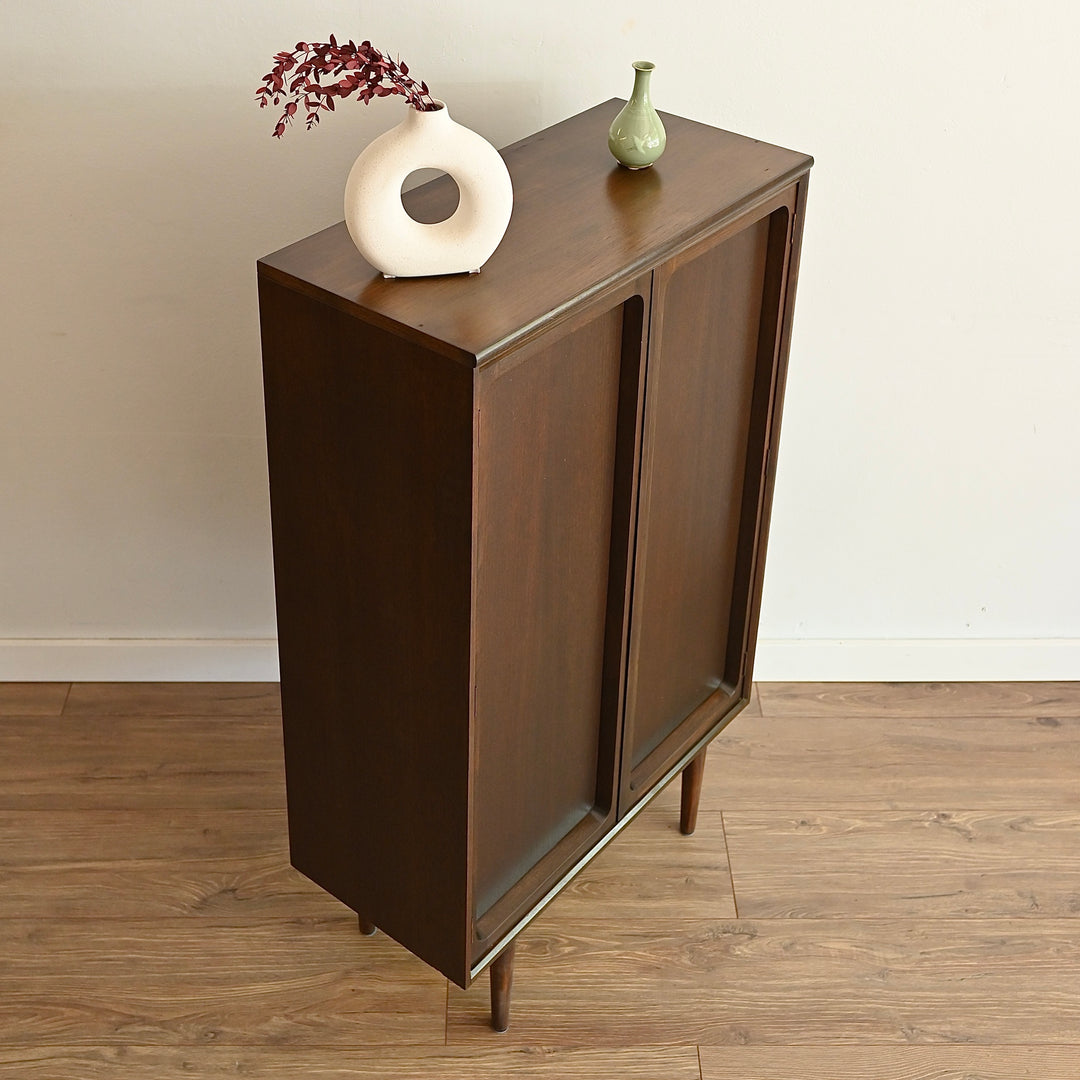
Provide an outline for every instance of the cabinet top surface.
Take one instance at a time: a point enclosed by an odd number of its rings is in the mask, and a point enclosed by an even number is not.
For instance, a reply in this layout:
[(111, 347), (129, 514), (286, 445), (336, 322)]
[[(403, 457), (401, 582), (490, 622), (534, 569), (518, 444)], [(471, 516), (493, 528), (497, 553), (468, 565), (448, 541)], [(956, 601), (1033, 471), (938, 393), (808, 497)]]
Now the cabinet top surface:
[[(325, 301), (360, 318), (391, 329), (470, 365), (502, 353), (576, 300), (647, 269), (688, 240), (786, 186), (811, 168), (811, 157), (661, 112), (668, 137), (666, 152), (653, 167), (635, 172), (617, 165), (607, 149), (607, 129), (623, 103), (616, 98), (537, 133), (501, 151), (515, 188), (513, 214), (505, 237), (480, 274), (386, 280), (359, 255), (342, 222), (260, 260), (260, 274)], [(445, 176), (408, 194), (408, 207), (434, 221), (450, 213), (457, 191)]]

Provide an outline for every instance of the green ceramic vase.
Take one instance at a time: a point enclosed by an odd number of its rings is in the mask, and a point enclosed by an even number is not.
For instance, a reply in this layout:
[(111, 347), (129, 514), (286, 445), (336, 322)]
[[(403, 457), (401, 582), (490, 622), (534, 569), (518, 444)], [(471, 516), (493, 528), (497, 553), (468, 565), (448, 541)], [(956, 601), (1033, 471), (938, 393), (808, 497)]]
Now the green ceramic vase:
[(650, 166), (661, 156), (666, 146), (666, 134), (663, 124), (650, 99), (650, 77), (656, 65), (648, 61), (635, 61), (632, 66), (635, 72), (633, 92), (630, 99), (614, 120), (609, 130), (608, 144), (612, 154), (623, 165), (631, 169), (640, 169)]

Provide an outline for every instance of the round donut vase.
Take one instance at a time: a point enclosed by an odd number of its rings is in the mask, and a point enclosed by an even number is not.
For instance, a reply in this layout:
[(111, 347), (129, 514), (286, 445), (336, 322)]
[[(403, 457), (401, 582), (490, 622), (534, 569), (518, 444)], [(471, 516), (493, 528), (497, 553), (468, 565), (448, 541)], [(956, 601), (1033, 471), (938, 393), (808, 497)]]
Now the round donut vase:
[[(345, 192), (345, 219), (351, 238), (363, 257), (386, 277), (413, 277), (477, 272), (492, 255), (506, 232), (512, 212), (513, 194), (511, 179), (499, 152), (479, 134), (454, 122), (443, 102), (438, 110), (425, 112), (409, 107), (405, 120), (370, 143), (359, 155), (349, 174)], [(412, 172), (425, 168), (441, 169), (453, 178), (459, 190), (459, 203), (451, 217), (432, 225), (415, 221), (405, 210), (401, 196), (402, 183)]]

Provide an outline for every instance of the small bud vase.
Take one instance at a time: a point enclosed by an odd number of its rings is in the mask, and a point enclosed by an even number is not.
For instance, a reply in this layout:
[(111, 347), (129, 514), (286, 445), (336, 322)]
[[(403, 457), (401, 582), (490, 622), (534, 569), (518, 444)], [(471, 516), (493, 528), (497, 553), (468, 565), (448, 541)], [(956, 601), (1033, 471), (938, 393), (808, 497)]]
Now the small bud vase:
[[(363, 257), (386, 277), (418, 277), (479, 271), (501, 242), (510, 221), (514, 194), (509, 173), (498, 151), (479, 134), (453, 121), (442, 101), (438, 110), (421, 112), (410, 106), (405, 120), (373, 141), (360, 153), (349, 175), (345, 191), (345, 219), (350, 236)], [(449, 174), (459, 187), (459, 203), (452, 216), (430, 225), (413, 220), (403, 206), (400, 187), (412, 172), (425, 168), (439, 169)]]
[(650, 77), (656, 65), (648, 61), (635, 61), (632, 66), (635, 72), (633, 91), (630, 99), (614, 120), (609, 130), (608, 144), (612, 154), (621, 164), (630, 169), (641, 169), (652, 165), (662, 154), (666, 146), (666, 133), (662, 122), (651, 102), (650, 93)]

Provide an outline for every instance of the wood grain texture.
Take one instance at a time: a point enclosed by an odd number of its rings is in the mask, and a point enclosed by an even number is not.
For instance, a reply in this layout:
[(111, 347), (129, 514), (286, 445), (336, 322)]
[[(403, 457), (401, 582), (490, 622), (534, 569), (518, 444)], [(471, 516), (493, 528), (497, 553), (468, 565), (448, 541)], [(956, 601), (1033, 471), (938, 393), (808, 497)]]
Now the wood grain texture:
[(70, 683), (63, 682), (43, 683), (11, 682), (0, 682), (0, 717), (9, 716), (58, 716), (62, 711), (70, 689)]
[(443, 1044), (446, 981), (387, 937), (360, 938), (353, 915), (333, 919), (252, 920), (170, 919), (138, 920), (0, 920), (0, 1044), (8, 1048), (54, 1045), (300, 1045), (353, 1047), (366, 1044)]
[[(772, 476), (769, 434), (778, 421), (797, 247), (809, 156), (671, 116), (671, 147), (659, 166), (638, 177), (612, 163), (604, 139), (617, 103), (608, 102), (526, 139), (504, 154), (515, 184), (515, 212), (506, 237), (483, 274), (386, 281), (359, 257), (341, 227), (331, 227), (260, 261), (258, 269), (291, 857), (295, 866), (463, 987), (600, 846), (616, 821), (746, 704)], [(448, 176), (407, 195), (421, 219), (455, 187)]]
[(456, 1080), (556, 1080), (700, 1080), (698, 1053), (694, 1046), (553, 1049), (543, 1048), (407, 1048), (354, 1049), (270, 1047), (75, 1047), (0, 1050), (0, 1071), (6, 1080), (183, 1080), (242, 1077), (248, 1080)]
[[(480, 274), (386, 281), (357, 253), (342, 222), (260, 261), (262, 275), (299, 287), (325, 301), (470, 364), (497, 356), (530, 336), (531, 328), (578, 297), (648, 268), (695, 234), (724, 222), (805, 174), (813, 163), (809, 156), (664, 113), (669, 145), (663, 159), (643, 174), (618, 167), (605, 145), (608, 127), (624, 103), (612, 99), (502, 151), (514, 185), (514, 211), (506, 236)], [(443, 199), (449, 185), (435, 183), (411, 192), (410, 207)]]
[(73, 683), (63, 711), (66, 717), (123, 716), (127, 717), (210, 716), (234, 717), (243, 716), (280, 716), (281, 710), (278, 683), (204, 683), (186, 682), (164, 683), (98, 683)]
[(285, 811), (212, 810), (126, 811), (73, 810), (24, 811), (0, 811), (0, 917), (99, 918), (157, 918), (174, 916), (267, 918), (330, 917), (344, 915), (348, 909), (289, 866)]
[(1080, 682), (1049, 682), (1029, 683), (794, 683), (766, 682), (759, 685), (761, 706), (766, 716), (830, 717), (859, 716), (886, 713), (891, 716), (926, 717), (1010, 716), (1015, 717), (1080, 717)]
[(763, 447), (749, 439), (753, 408), (767, 412), (768, 394), (755, 396), (759, 363), (771, 375), (774, 359), (771, 349), (760, 356), (759, 340), (770, 223), (766, 216), (717, 243), (713, 238), (657, 270), (643, 436), (641, 489), (636, 549), (627, 695), (624, 769), (629, 775), (726, 680), (737, 698), (740, 672), (727, 670), (728, 634), (742, 635), (748, 600), (733, 593), (741, 535), (748, 532), (751, 545), (756, 523), (757, 501), (750, 516), (743, 514), (743, 493), (748, 454), (763, 457)]
[[(855, 809), (945, 809), (1066, 810), (1080, 808), (1080, 790), (1076, 762), (1080, 760), (1080, 717), (1016, 715), (988, 707), (984, 716), (895, 716), (889, 710), (859, 715), (764, 717), (745, 722), (738, 720), (712, 744), (700, 811), (743, 809), (828, 810)], [(1002, 693), (1016, 697), (1007, 685)]]
[[(635, 926), (594, 919), (561, 919), (551, 912), (519, 939), (516, 958), (515, 1022), (504, 1038), (509, 1045), (610, 1045), (632, 1040), (645, 1044), (795, 1044), (819, 1046), (870, 1043), (1074, 1044), (1080, 1025), (1080, 940), (1074, 920), (928, 920), (658, 920)], [(448, 1043), (482, 1045), (488, 1036), (486, 1001), (450, 989)]]
[[(615, 922), (646, 924), (655, 918), (734, 918), (735, 906), (724, 843), (723, 826), (718, 814), (700, 818), (694, 838), (681, 836), (679, 829), (678, 783), (674, 784), (637, 818), (568, 885), (548, 910), (560, 918), (587, 917), (609, 919)], [(674, 806), (668, 792), (674, 793)]]
[(471, 371), (265, 277), (259, 283), (267, 441), (291, 858), (294, 866), (464, 986), (468, 980), (469, 921), (467, 888), (474, 400)]
[(791, 814), (736, 811), (723, 814), (741, 916), (753, 918), (842, 918), (850, 916), (888, 916), (913, 919), (949, 917), (1080, 917), (1080, 813), (1002, 813), (938, 810), (901, 813), (835, 814), (819, 813)]
[(146, 714), (140, 717), (99, 716), (51, 718), (46, 724), (28, 717), (0, 721), (0, 809), (84, 809), (180, 808), (260, 809), (285, 807), (285, 795), (280, 719), (273, 717), (187, 718)]
[[(217, 718), (214, 703), (194, 693), (208, 714), (153, 717), (10, 717), (0, 722), (0, 799), (22, 804), (0, 812), (0, 1074), (7, 1080), (196, 1080), (200, 1078), (534, 1078), (682, 1080), (705, 1080), (1074, 1080), (1080, 1073), (1080, 925), (1067, 897), (1077, 869), (1079, 721), (1071, 716), (1017, 715), (995, 707), (988, 687), (982, 716), (895, 716), (886, 704), (876, 714), (740, 718), (711, 745), (697, 833), (678, 836), (679, 784), (671, 784), (518, 940), (512, 1026), (504, 1037), (489, 1032), (487, 978), (461, 993), (383, 934), (361, 938), (353, 915), (287, 868), (282, 838), (280, 731), (274, 717)], [(736, 920), (724, 844), (726, 824), (742, 918)], [(1001, 685), (1003, 699), (1019, 701), (1015, 687)], [(1022, 906), (1030, 883), (1038, 908)]]
[[(606, 635), (619, 420), (629, 427), (631, 453), (622, 466), (631, 469), (636, 408), (620, 419), (623, 380), (631, 382), (636, 397), (641, 318), (637, 318), (638, 340), (624, 343), (624, 305), (605, 302), (581, 327), (533, 353), (526, 362), (492, 368), (478, 377), (479, 444), (477, 449), (474, 738), (473, 812), (474, 906), (477, 916), (485, 912), (596, 808), (600, 820), (612, 814), (618, 698), (603, 700), (605, 657), (614, 648), (618, 665), (622, 634)], [(608, 743), (609, 776), (597, 776), (602, 742)], [(621, 602), (626, 574), (615, 585)]]
[(956, 1046), (760, 1047), (701, 1047), (701, 1080), (881, 1080), (1072, 1080), (1080, 1074), (1080, 1044), (1060, 1047), (1019, 1046), (1015, 1047)]

